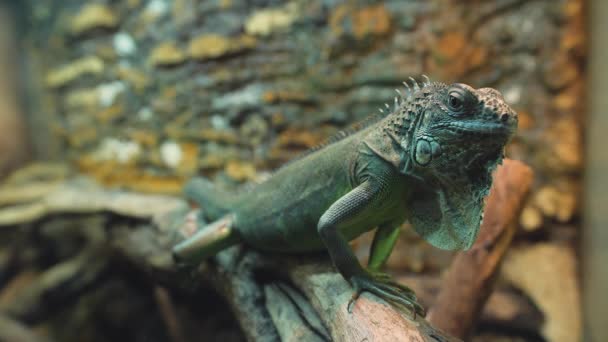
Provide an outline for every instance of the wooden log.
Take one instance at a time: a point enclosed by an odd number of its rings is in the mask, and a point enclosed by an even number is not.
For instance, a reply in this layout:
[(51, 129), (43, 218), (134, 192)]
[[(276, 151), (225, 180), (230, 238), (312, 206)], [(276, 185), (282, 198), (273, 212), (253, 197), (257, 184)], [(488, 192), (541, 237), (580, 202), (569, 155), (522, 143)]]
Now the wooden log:
[(2, 310), (9, 316), (17, 320), (30, 323), (39, 322), (53, 313), (71, 300), (75, 301), (82, 293), (96, 284), (106, 269), (109, 259), (97, 250), (85, 250), (79, 255), (73, 258), (55, 265), (41, 274), (31, 285), (19, 292), (17, 296)]
[[(159, 255), (159, 241), (163, 240), (152, 234), (150, 228), (141, 228), (117, 235), (116, 246), (124, 252), (138, 264), (152, 272), (156, 278), (171, 286), (188, 287), (195, 290), (202, 284), (211, 284), (225, 298), (249, 341), (274, 341), (280, 339), (287, 341), (299, 341), (304, 336), (323, 341), (347, 341), (367, 339), (377, 341), (392, 341), (405, 339), (415, 341), (459, 341), (433, 328), (420, 315), (414, 320), (373, 295), (363, 294), (354, 306), (353, 313), (348, 313), (346, 306), (353, 292), (350, 286), (333, 268), (325, 255), (315, 256), (286, 257), (282, 255), (262, 254), (241, 246), (236, 246), (221, 252), (214, 258), (193, 271), (182, 270), (177, 272), (170, 258), (167, 248), (162, 251), (163, 256)], [(169, 219), (164, 222), (174, 221)]]
[(303, 291), (309, 299), (330, 332), (333, 341), (459, 341), (459, 339), (450, 336), (433, 327), (422, 317), (418, 315), (413, 319), (411, 315), (400, 311), (373, 295), (365, 293), (355, 302), (351, 314), (347, 310), (347, 306), (352, 294), (352, 288), (328, 263), (311, 263), (309, 264), (301, 264), (291, 270), (292, 279)]
[[(475, 322), (492, 286), (492, 278), (514, 232), (510, 227), (531, 182), (532, 175), (529, 168), (518, 162), (507, 161), (498, 169), (487, 207), (486, 214), (479, 240), (472, 250), (458, 255), (449, 271), (436, 303), (431, 309), (428, 322), (422, 317), (413, 318), (399, 311), (371, 294), (363, 293), (350, 314), (345, 307), (352, 294), (351, 286), (334, 271), (326, 256), (307, 256), (289, 257), (258, 253), (239, 245), (224, 251), (195, 269), (181, 267), (173, 262), (170, 251), (177, 238), (176, 228), (195, 222), (189, 218), (187, 204), (172, 197), (164, 207), (159, 198), (145, 195), (103, 190), (86, 182), (70, 182), (42, 196), (41, 201), (47, 202), (50, 197), (63, 204), (41, 214), (69, 212), (90, 213), (115, 212), (122, 216), (131, 216), (139, 220), (121, 224), (117, 221), (109, 231), (111, 244), (118, 253), (167, 287), (201, 289), (203, 284), (212, 284), (227, 301), (248, 339), (253, 341), (298, 340), (305, 336), (311, 339), (341, 341), (363, 340), (386, 341), (404, 340), (421, 341), (458, 341), (435, 327), (447, 329), (457, 336), (465, 336)], [(25, 223), (35, 216), (25, 215), (20, 217)], [(128, 202), (124, 207), (116, 205)]]
[(0, 341), (15, 342), (49, 342), (49, 339), (41, 336), (33, 331), (28, 327), (24, 325), (18, 321), (11, 318), (5, 315), (0, 314)]

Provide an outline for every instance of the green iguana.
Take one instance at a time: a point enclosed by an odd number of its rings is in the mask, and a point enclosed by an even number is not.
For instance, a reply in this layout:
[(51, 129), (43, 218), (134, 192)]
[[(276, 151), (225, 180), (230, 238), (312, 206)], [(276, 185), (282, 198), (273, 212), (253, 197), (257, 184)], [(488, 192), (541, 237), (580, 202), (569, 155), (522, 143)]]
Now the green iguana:
[[(469, 249), (475, 241), (482, 217), (484, 199), (492, 183), (492, 172), (503, 159), (505, 145), (517, 128), (517, 115), (504, 101), (500, 93), (492, 88), (475, 89), (465, 84), (431, 83), (425, 75), (425, 81), (420, 85), (412, 79), (413, 91), (406, 84), (408, 95), (395, 100), (394, 109), (358, 130), (311, 152), (281, 168), (267, 180), (242, 193), (228, 193), (214, 188), (211, 183), (200, 178), (193, 179), (185, 186), (185, 196), (199, 205), (205, 219), (216, 220), (173, 248), (174, 255), (178, 261), (192, 263), (199, 262), (234, 244), (243, 243), (262, 251), (296, 253), (327, 250), (338, 272), (354, 287), (354, 294), (347, 308), (366, 290), (394, 305), (424, 315), (424, 311), (409, 288), (392, 281), (389, 276), (379, 271), (389, 256), (398, 236), (400, 225), (407, 219), (422, 237), (436, 247), (448, 250)], [(368, 268), (363, 268), (347, 242), (376, 227), (378, 228), (371, 247)]]

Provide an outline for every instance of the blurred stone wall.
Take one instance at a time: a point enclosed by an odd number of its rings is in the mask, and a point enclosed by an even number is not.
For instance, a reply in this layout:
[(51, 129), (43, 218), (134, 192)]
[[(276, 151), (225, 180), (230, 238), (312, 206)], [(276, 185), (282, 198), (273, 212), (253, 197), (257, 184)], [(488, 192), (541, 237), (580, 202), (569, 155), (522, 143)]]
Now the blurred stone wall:
[[(264, 178), (268, 172), (300, 152), (319, 143), (342, 128), (367, 116), (391, 100), (403, 80), (425, 74), (440, 82), (465, 82), (477, 87), (491, 86), (501, 91), (520, 116), (518, 135), (508, 147), (507, 156), (527, 162), (536, 172), (535, 188), (519, 220), (523, 228), (505, 261), (501, 278), (521, 290), (545, 315), (542, 334), (549, 341), (575, 341), (581, 330), (577, 256), (572, 247), (579, 238), (581, 177), (583, 162), (586, 44), (583, 0), (460, 0), (395, 0), (383, 1), (293, 0), (28, 0), (29, 23), (24, 43), (30, 95), (27, 99), (32, 147), (38, 158), (63, 160), (107, 185), (154, 192), (178, 193), (184, 180), (198, 173), (229, 186)], [(407, 247), (399, 246), (389, 261), (389, 268), (419, 272), (436, 271), (449, 262), (449, 257), (406, 235)], [(367, 245), (364, 239), (357, 252)]]
[(359, 120), (395, 96), (394, 88), (409, 77), (427, 73), (433, 80), (467, 82), (477, 87), (490, 86), (499, 89), (520, 115), (520, 132), (509, 148), (508, 156), (528, 162), (537, 171), (537, 190), (522, 216), (523, 227), (536, 231), (545, 221), (569, 223), (578, 211), (579, 185), (582, 164), (583, 84), (581, 72), (586, 62), (581, 0), (546, 1), (388, 1), (380, 2), (300, 1), (186, 0), (62, 1), (44, 0), (30, 2), (31, 24), (27, 40), (35, 106), (31, 110), (38, 154), (67, 160), (104, 183), (148, 191), (177, 192), (184, 179), (198, 173), (219, 176), (219, 180), (242, 182), (254, 179), (351, 122)]
[(218, 182), (237, 183), (263, 178), (266, 172), (352, 122), (360, 120), (396, 95), (394, 89), (410, 76), (429, 75), (433, 80), (466, 82), (476, 87), (492, 86), (501, 91), (520, 116), (519, 134), (508, 148), (508, 156), (526, 161), (537, 171), (536, 189), (520, 220), (527, 231), (542, 232), (542, 227), (558, 225), (567, 237), (578, 220), (580, 180), (582, 161), (585, 46), (582, 0), (497, 1), (400, 0), (382, 1), (162, 0), (39, 0), (29, 1), (30, 23), (26, 44), (32, 95), (30, 112), (36, 151), (40, 156), (64, 159), (107, 185), (157, 192), (178, 192), (183, 180), (197, 173), (214, 177)]

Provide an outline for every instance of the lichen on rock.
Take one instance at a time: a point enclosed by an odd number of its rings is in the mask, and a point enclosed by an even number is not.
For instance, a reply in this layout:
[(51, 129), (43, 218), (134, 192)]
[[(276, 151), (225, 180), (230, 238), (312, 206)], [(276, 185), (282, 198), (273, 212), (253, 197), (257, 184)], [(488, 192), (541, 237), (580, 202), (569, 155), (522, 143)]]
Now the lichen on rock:
[(186, 60), (186, 56), (184, 52), (173, 42), (163, 42), (156, 46), (152, 51), (149, 58), (150, 62), (154, 65), (159, 67), (168, 66), (174, 66), (178, 65), (182, 63)]
[(273, 8), (260, 10), (256, 11), (249, 17), (245, 23), (245, 32), (252, 35), (267, 36), (274, 32), (288, 29), (298, 17), (299, 13), (297, 4), (293, 3), (290, 3), (281, 8)]
[(87, 75), (100, 75), (104, 70), (104, 62), (99, 58), (95, 56), (90, 56), (81, 58), (49, 71), (46, 76), (46, 86), (53, 88), (64, 86), (82, 76)]
[(80, 10), (71, 20), (70, 31), (76, 35), (83, 34), (95, 29), (113, 29), (117, 27), (119, 22), (119, 19), (116, 13), (109, 7), (105, 5), (97, 3), (93, 3), (84, 6)]
[(194, 38), (190, 43), (188, 50), (191, 58), (198, 60), (205, 60), (212, 59), (244, 51), (253, 48), (256, 44), (256, 40), (254, 37), (247, 35), (243, 35), (238, 37), (232, 38), (216, 34), (205, 34)]

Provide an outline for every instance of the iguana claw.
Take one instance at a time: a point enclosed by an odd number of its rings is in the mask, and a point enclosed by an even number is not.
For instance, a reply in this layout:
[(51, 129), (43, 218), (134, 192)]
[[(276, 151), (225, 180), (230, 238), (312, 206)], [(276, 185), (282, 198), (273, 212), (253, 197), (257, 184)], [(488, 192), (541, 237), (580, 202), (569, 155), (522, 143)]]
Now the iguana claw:
[(354, 289), (353, 295), (349, 301), (347, 307), (348, 312), (352, 314), (352, 306), (363, 292), (369, 292), (379, 297), (400, 310), (412, 315), (412, 319), (415, 320), (417, 315), (425, 316), (425, 310), (417, 301), (415, 294), (411, 289), (392, 280), (388, 274), (380, 272), (374, 272), (366, 271), (364, 274), (352, 276), (350, 282)]

